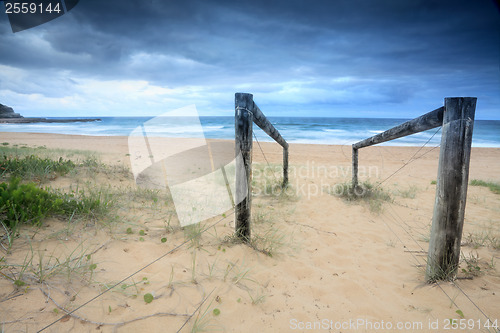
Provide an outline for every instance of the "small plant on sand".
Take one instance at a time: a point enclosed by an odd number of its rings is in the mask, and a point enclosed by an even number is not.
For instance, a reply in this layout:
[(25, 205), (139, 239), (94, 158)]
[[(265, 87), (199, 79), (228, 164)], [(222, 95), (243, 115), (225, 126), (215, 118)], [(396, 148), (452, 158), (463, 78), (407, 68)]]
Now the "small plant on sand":
[(428, 283), (434, 283), (440, 281), (454, 281), (457, 276), (457, 272), (460, 266), (456, 264), (446, 255), (441, 260), (440, 262), (449, 264), (443, 265), (447, 268), (445, 269), (442, 268), (438, 261), (430, 264), (427, 258), (426, 262), (426, 276)]
[(230, 272), (232, 272), (232, 271), (236, 265), (235, 263), (230, 262), (226, 267), (223, 278), (223, 281), (226, 282)]
[(169, 233), (173, 231), (174, 229), (175, 228), (171, 226), (171, 221), (174, 214), (173, 212), (169, 212), (168, 217), (167, 217), (164, 219), (163, 220), (165, 231), (167, 233)]
[(151, 303), (154, 299), (154, 296), (150, 293), (146, 293), (148, 294), (145, 294), (143, 298), (145, 299), (143, 300), (147, 303)]
[(214, 277), (215, 273), (215, 271), (217, 263), (217, 257), (212, 264), (208, 263), (207, 262), (208, 274), (209, 279), (212, 279)]
[(139, 293), (139, 289), (136, 287), (141, 284), (148, 285), (149, 283), (148, 279), (147, 277), (143, 277), (141, 281), (137, 282), (136, 283), (132, 277), (132, 283), (130, 284), (125, 283), (121, 285), (121, 289), (124, 290), (125, 290), (131, 287), (134, 287), (137, 293)]
[(265, 209), (262, 204), (254, 204), (255, 208), (252, 214), (252, 221), (256, 224), (262, 224), (267, 222), (272, 222), (273, 218), (273, 212), (268, 209)]
[(252, 295), (248, 290), (248, 294), (252, 302), (252, 305), (257, 305), (265, 302), (266, 296), (262, 294)]
[(103, 186), (99, 187), (89, 185), (84, 189), (77, 188), (68, 193), (60, 192), (62, 191), (52, 191), (56, 196), (63, 201), (61, 205), (61, 213), (66, 216), (73, 214), (91, 219), (97, 219), (108, 216), (108, 215), (115, 204), (115, 196), (112, 192), (110, 187)]
[(272, 257), (277, 254), (280, 250), (288, 244), (288, 235), (279, 229), (271, 225), (264, 230), (260, 230), (254, 233), (252, 237), (250, 242), (250, 246), (256, 250), (265, 254), (270, 257)]
[(462, 310), (459, 309), (455, 311), (459, 316), (459, 317), (463, 319), (464, 317), (465, 319), (465, 316)]
[(191, 282), (195, 284), (197, 284), (198, 283), (196, 279), (196, 268), (197, 264), (196, 260), (197, 254), (197, 249), (195, 248), (193, 248), (192, 256), (192, 260), (191, 265), (192, 263), (191, 272)]
[(171, 271), (169, 276), (169, 280), (167, 286), (167, 288), (173, 288), (174, 282), (173, 283), (174, 275), (174, 267), (172, 264), (171, 269)]
[(462, 273), (469, 277), (476, 277), (482, 274), (481, 268), (479, 265), (479, 257), (477, 254), (475, 255), (471, 253), (469, 257), (468, 258), (463, 255), (463, 261), (465, 264), (465, 268), (462, 268)]
[(171, 193), (167, 190), (152, 189), (139, 186), (135, 188), (128, 191), (127, 194), (129, 200), (134, 202), (141, 203), (141, 205), (145, 205), (149, 206), (149, 208), (158, 210), (163, 205), (169, 205), (172, 201)]
[[(266, 223), (261, 223), (257, 222), (253, 224), (250, 240), (247, 244), (249, 246), (253, 249), (262, 253), (270, 257), (272, 257), (282, 252), (283, 248), (288, 248), (293, 242), (293, 234), (285, 232), (279, 228), (272, 222)], [(226, 235), (221, 241), (221, 244), (231, 245), (244, 243), (236, 234)], [(219, 250), (225, 253), (225, 248), (219, 245)]]
[(379, 186), (375, 186), (367, 181), (354, 187), (351, 183), (346, 183), (336, 184), (329, 192), (329, 194), (339, 197), (345, 200), (350, 202), (361, 201), (367, 202), (372, 212), (381, 212), (383, 202), (392, 202), (391, 196), (384, 190)]
[(496, 250), (500, 250), (500, 236), (495, 236), (495, 237), (490, 239), (491, 245), (491, 247), (495, 249)]
[(54, 254), (55, 250), (47, 259), (44, 251), (40, 250), (35, 253), (30, 243), (30, 248), (26, 253), (24, 260), (22, 264), (4, 264), (2, 271), (0, 275), (12, 281), (18, 287), (23, 287), (29, 283), (45, 283), (55, 276), (66, 277), (68, 283), (76, 279), (80, 279), (89, 283), (92, 282), (93, 274), (98, 265), (92, 262), (92, 255), (88, 253), (88, 249), (84, 247), (80, 244), (67, 254), (56, 257)]
[(415, 185), (411, 185), (408, 189), (405, 190), (398, 188), (394, 191), (395, 194), (404, 198), (414, 199), (418, 190), (418, 189)]
[(238, 266), (234, 265), (232, 271), (234, 275), (232, 278), (232, 282), (235, 284), (239, 284), (245, 281), (255, 282), (254, 280), (250, 278), (250, 274), (251, 268), (246, 267), (244, 263), (240, 266)]
[(203, 227), (200, 222), (199, 223), (193, 224), (186, 226), (183, 228), (184, 234), (185, 239), (190, 241), (191, 242), (190, 247), (199, 248), (201, 247), (200, 242), (203, 229)]
[[(191, 328), (191, 333), (203, 332), (212, 331), (219, 331), (219, 329), (216, 325), (212, 324), (212, 320), (214, 320), (214, 317), (220, 315), (220, 310), (216, 308), (212, 309), (212, 305), (214, 301), (213, 299), (203, 311), (200, 310), (196, 316), (192, 327)], [(212, 316), (209, 315), (212, 314)]]
[[(29, 266), (32, 264), (33, 256), (29, 257), (30, 252), (27, 252), (23, 262), (21, 265), (10, 265), (6, 263), (3, 256), (0, 262), (0, 275), (5, 278), (9, 280), (18, 288), (25, 287), (26, 283), (24, 278)], [(4, 264), (1, 264), (3, 260)], [(5, 268), (5, 273), (3, 272)]]
[(488, 268), (494, 270), (496, 270), (496, 267), (495, 256), (492, 256), (491, 260), (488, 264)]
[(30, 270), (37, 281), (37, 282), (42, 283), (57, 275), (65, 276), (68, 283), (77, 278), (83, 281), (92, 282), (95, 270), (97, 269), (97, 264), (93, 262), (92, 254), (88, 253), (89, 249), (83, 246), (82, 242), (67, 254), (57, 257), (52, 254), (46, 261), (44, 255), (44, 251), (38, 251), (38, 260), (37, 265), (31, 265)]
[(465, 238), (465, 243), (475, 249), (482, 247), (490, 247), (499, 251), (500, 247), (500, 234), (496, 233), (491, 230), (487, 230), (489, 231), (485, 231), (473, 233), (469, 233)]

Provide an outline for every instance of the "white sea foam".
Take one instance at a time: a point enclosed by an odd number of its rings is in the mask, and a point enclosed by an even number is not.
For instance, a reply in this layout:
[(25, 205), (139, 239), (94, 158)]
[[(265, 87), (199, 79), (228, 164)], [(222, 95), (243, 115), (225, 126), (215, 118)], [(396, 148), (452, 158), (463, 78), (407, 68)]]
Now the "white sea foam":
[[(179, 137), (195, 137), (200, 134), (198, 126), (194, 126), (181, 116), (179, 119), (166, 117), (161, 118), (154, 122), (149, 123), (152, 118), (147, 117), (127, 118), (108, 118), (104, 117), (102, 122), (14, 124), (0, 124), (0, 132), (24, 132), (113, 136), (127, 136), (135, 128), (141, 124), (148, 122), (148, 133), (156, 136)], [(321, 121), (313, 118), (289, 118), (283, 119), (280, 126), (279, 118), (271, 120), (286, 141), (293, 143), (331, 144), (352, 144), (382, 132), (398, 124), (395, 120), (365, 119), (344, 119), (326, 118)], [(473, 147), (500, 147), (500, 121), (475, 121), (473, 137)], [(202, 116), (201, 125), (206, 138), (214, 138), (234, 140), (234, 118), (228, 117), (210, 117), (204, 121)], [(434, 129), (391, 141), (383, 145), (398, 146), (423, 146), (426, 142), (429, 147), (440, 145), (441, 134)], [(254, 131), (259, 141), (274, 141), (261, 130), (258, 126), (254, 126)]]
[(324, 132), (335, 133), (347, 133), (347, 131), (346, 130), (336, 129), (323, 129)]

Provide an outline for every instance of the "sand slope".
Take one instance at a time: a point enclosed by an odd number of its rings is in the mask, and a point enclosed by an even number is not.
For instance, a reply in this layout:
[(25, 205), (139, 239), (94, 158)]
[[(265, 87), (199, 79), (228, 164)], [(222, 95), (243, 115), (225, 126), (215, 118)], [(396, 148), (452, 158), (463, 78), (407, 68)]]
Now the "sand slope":
[[(336, 185), (350, 180), (350, 146), (290, 145), (290, 196), (284, 199), (260, 194), (253, 198), (253, 232), (261, 251), (228, 240), (234, 229), (234, 216), (231, 210), (196, 227), (181, 231), (177, 224), (174, 207), (167, 193), (142, 192), (136, 188), (133, 176), (125, 170), (130, 166), (126, 137), (89, 137), (37, 134), (2, 133), (2, 142), (52, 148), (95, 150), (103, 162), (114, 167), (91, 174), (85, 173), (61, 177), (45, 185), (61, 188), (108, 186), (118, 199), (117, 217), (106, 221), (89, 220), (72, 223), (54, 218), (48, 219), (41, 229), (25, 228), (9, 253), (3, 252), (5, 274), (19, 274), (20, 269), (11, 265), (26, 263), (26, 255), (34, 257), (23, 277), (29, 287), (16, 288), (10, 280), (0, 277), (0, 321), (5, 332), (33, 332), (52, 324), (45, 332), (174, 332), (178, 331), (261, 332), (316, 331), (355, 332), (398, 331), (430, 332), (443, 331), (452, 319), (460, 320), (463, 312), (467, 331), (484, 331), (486, 316), (493, 320), (500, 320), (500, 251), (484, 238), (500, 239), (500, 196), (482, 187), (469, 187), (462, 250), (469, 262), (481, 268), (480, 275), (468, 280), (462, 269), (470, 269), (465, 260), (460, 268), (459, 281), (428, 285), (423, 280), (434, 199), (439, 149), (424, 148), (416, 156), (423, 155), (386, 180), (413, 156), (419, 147), (373, 147), (360, 150), (360, 179), (375, 182), (385, 180), (381, 186), (390, 195), (392, 202), (349, 203), (335, 195)], [(257, 189), (279, 177), (279, 171), (269, 172), (267, 162), (278, 171), (281, 161), (281, 150), (277, 144), (261, 143), (266, 156), (265, 160), (258, 146), (254, 147), (254, 173)], [(470, 178), (500, 182), (500, 149), (473, 149)], [(44, 267), (56, 266), (56, 259), (79, 258), (84, 262), (88, 255), (97, 268), (91, 272), (86, 265), (72, 264), (40, 282), (35, 273), (41, 258)], [(57, 323), (51, 324), (64, 315), (64, 309), (71, 311), (161, 256), (164, 257)], [(143, 298), (147, 292), (156, 298), (148, 305)], [(189, 237), (206, 228), (201, 237), (190, 241)]]

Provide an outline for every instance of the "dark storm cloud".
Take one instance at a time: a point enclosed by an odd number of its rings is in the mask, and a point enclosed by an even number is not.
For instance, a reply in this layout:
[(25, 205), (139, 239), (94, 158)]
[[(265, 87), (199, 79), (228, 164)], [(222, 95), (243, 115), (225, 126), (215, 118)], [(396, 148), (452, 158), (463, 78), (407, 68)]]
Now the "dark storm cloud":
[[(114, 0), (100, 1), (82, 0), (70, 13), (48, 24), (13, 35), (5, 22), (0, 27), (0, 47), (3, 51), (0, 65), (31, 71), (33, 83), (17, 89), (22, 93), (40, 93), (46, 95), (78, 94), (79, 85), (65, 83), (65, 77), (98, 80), (142, 80), (156, 86), (172, 89), (184, 87), (205, 87), (197, 95), (207, 98), (234, 93), (237, 88), (260, 94), (262, 103), (288, 109), (293, 105), (322, 114), (335, 107), (346, 107), (380, 111), (374, 104), (382, 104), (387, 107), (414, 104), (420, 108), (441, 103), (445, 96), (474, 95), (485, 101), (490, 117), (499, 110), (500, 99), (499, 94), (499, 12), (492, 1), (401, 1), (397, 0), (319, 1), (165, 1), (155, 0), (130, 2)], [(41, 88), (40, 77), (55, 74), (53, 87)], [(0, 80), (0, 89), (13, 89), (11, 83)], [(66, 86), (64, 93), (56, 87), (61, 84)], [(222, 106), (213, 100), (212, 107)]]

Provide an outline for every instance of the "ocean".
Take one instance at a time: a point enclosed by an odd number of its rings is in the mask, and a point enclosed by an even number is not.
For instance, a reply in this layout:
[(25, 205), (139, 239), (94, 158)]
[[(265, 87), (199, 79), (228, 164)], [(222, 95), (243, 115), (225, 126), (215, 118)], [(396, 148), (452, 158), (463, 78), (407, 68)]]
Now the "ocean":
[[(137, 127), (142, 134), (141, 125), (146, 124), (148, 135), (174, 137), (199, 137), (225, 139), (234, 139), (234, 117), (199, 117), (200, 123), (195, 119), (183, 117), (167, 117), (163, 118), (141, 117), (102, 117), (100, 122), (9, 124), (0, 124), (0, 132), (20, 132), (41, 133), (74, 134), (96, 136), (129, 136)], [(382, 132), (406, 121), (408, 119), (351, 118), (288, 117), (267, 117), (288, 143), (296, 143), (349, 145)], [(473, 137), (473, 147), (500, 147), (500, 121), (490, 120), (476, 120), (474, 124)], [(436, 128), (385, 143), (382, 145), (399, 146), (435, 146), (439, 145), (441, 136), (440, 130)], [(261, 129), (254, 125), (254, 133), (259, 141), (267, 142), (272, 141)]]

